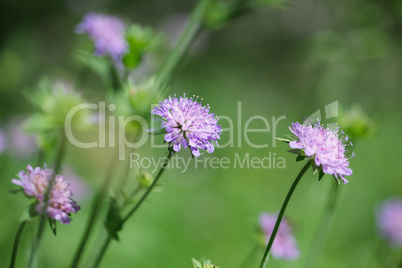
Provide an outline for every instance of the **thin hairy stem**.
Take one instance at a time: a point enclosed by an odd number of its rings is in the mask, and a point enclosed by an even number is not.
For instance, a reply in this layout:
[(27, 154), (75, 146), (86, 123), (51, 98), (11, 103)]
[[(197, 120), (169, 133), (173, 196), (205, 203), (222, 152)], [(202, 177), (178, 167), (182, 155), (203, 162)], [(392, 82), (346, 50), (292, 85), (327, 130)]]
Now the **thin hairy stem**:
[(29, 222), (28, 220), (24, 220), (23, 222), (22, 220), (17, 231), (13, 246), (12, 254), (10, 262), (10, 268), (14, 268), (19, 245), (23, 230), (24, 230), (25, 225)]
[(102, 185), (100, 190), (95, 196), (92, 203), (91, 207), (91, 211), (82, 237), (79, 246), (76, 251), (75, 255), (72, 262), (70, 266), (72, 268), (78, 267), (80, 261), (88, 241), (91, 233), (93, 229), (93, 226), (97, 217), (99, 213), (100, 207), (109, 187), (114, 170), (115, 165), (118, 157), (114, 157), (110, 163), (107, 174)]
[(164, 89), (169, 82), (173, 73), (173, 72), (180, 62), (189, 48), (196, 36), (201, 27), (202, 21), (208, 8), (212, 1), (213, 0), (201, 0), (196, 7), (193, 12), (189, 20), (172, 51), (166, 59), (160, 69), (157, 75), (160, 87)]
[(311, 165), (311, 160), (309, 160), (297, 176), (292, 185), (285, 199), (280, 211), (272, 233), (270, 237), (270, 239), (268, 243), (263, 257), (260, 266), (260, 268), (264, 268), (268, 259), (269, 253), (277, 233), (281, 222), (283, 217), (289, 201), (293, 193), (301, 178)]
[[(169, 153), (167, 157), (163, 163), (158, 173), (152, 183), (135, 206), (133, 208), (121, 221), (121, 226), (123, 226), (126, 221), (134, 214), (143, 203), (147, 197), (151, 192), (156, 185), (161, 176), (166, 168), (169, 161), (174, 154), (175, 152), (169, 149)], [(108, 233), (108, 238), (105, 242), (102, 248), (95, 261), (94, 268), (98, 267), (111, 241), (111, 237)]]
[(60, 130), (60, 137), (54, 163), (54, 167), (50, 181), (44, 195), (45, 198), (44, 203), (42, 214), (41, 214), (39, 226), (37, 234), (32, 246), (31, 253), (28, 263), (28, 268), (31, 268), (35, 266), (40, 243), (44, 232), (46, 220), (48, 219), (46, 215), (47, 213), (47, 207), (51, 192), (55, 179), (55, 178), (61, 167), (62, 163), (65, 153), (66, 142), (66, 138), (64, 130)]

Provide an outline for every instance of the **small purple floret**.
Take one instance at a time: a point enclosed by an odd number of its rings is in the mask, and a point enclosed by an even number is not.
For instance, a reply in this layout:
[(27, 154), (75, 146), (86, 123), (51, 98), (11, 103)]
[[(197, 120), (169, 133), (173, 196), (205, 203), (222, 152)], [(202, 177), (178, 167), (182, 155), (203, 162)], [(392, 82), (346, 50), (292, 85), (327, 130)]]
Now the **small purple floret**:
[(94, 41), (95, 45), (95, 54), (102, 56), (108, 54), (115, 60), (120, 60), (122, 56), (126, 53), (128, 49), (128, 45), (124, 37), (125, 25), (123, 21), (116, 17), (107, 15), (91, 12), (85, 15), (81, 23), (76, 26), (75, 32), (80, 34), (85, 33)]
[(383, 238), (389, 241), (390, 245), (394, 247), (402, 248), (402, 200), (397, 198), (393, 198), (383, 202), (381, 206), (376, 213), (377, 223), (379, 229)]
[(202, 104), (197, 102), (197, 99), (191, 98), (187, 98), (184, 94), (184, 97), (170, 97), (159, 103), (159, 105), (154, 108), (151, 113), (160, 116), (163, 120), (162, 126), (167, 133), (164, 137), (165, 141), (172, 144), (173, 150), (177, 152), (180, 151), (181, 147), (185, 148), (189, 147), (192, 153), (195, 157), (199, 157), (200, 153), (199, 149), (205, 150), (211, 153), (214, 151), (214, 146), (213, 141), (218, 146), (217, 140), (220, 139), (221, 130), (221, 126), (217, 124), (218, 120), (216, 116), (212, 113), (209, 113), (209, 106), (202, 106)]
[[(72, 192), (68, 189), (69, 185), (63, 177), (57, 174), (50, 194), (46, 211), (48, 217), (59, 221), (63, 224), (69, 224), (71, 220), (68, 215), (72, 212), (77, 213), (80, 209), (80, 208), (75, 201), (71, 200)], [(27, 170), (29, 172), (21, 171), (18, 174), (20, 180), (12, 179), (12, 183), (21, 186), (28, 197), (36, 199), (37, 203), (35, 209), (38, 214), (43, 214), (45, 202), (45, 194), (50, 181), (52, 177), (52, 170), (46, 169), (47, 168), (41, 169), (40, 167), (32, 168), (32, 166), (28, 165)]]
[[(293, 260), (298, 258), (300, 254), (298, 247), (297, 247), (295, 238), (293, 236), (291, 228), (287, 222), (286, 219), (282, 219), (281, 223), (272, 246), (271, 252), (273, 257), (277, 259), (286, 259)], [(276, 222), (277, 218), (277, 214), (270, 214), (264, 213), (259, 216), (259, 220), (260, 226), (266, 238), (266, 243), (268, 243)]]
[(306, 157), (314, 158), (315, 165), (318, 167), (322, 166), (322, 169), (324, 173), (332, 175), (336, 178), (341, 178), (345, 184), (349, 181), (343, 177), (352, 175), (352, 171), (349, 167), (349, 159), (345, 156), (348, 151), (344, 148), (349, 144), (347, 136), (342, 136), (343, 131), (338, 128), (324, 128), (319, 122), (315, 124), (311, 124), (311, 121), (307, 120), (303, 125), (297, 122), (292, 124), (290, 131), (296, 136), (294, 141), (289, 142), (289, 146), (293, 149), (299, 149), (303, 150)]

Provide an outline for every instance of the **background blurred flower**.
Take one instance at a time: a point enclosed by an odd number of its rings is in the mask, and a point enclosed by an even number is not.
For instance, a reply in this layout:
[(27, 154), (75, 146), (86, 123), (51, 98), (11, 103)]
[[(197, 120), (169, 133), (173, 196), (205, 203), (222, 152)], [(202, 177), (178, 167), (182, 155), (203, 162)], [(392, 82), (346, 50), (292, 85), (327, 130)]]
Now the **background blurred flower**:
[(11, 120), (11, 121), (7, 126), (7, 130), (9, 145), (9, 150), (11, 155), (18, 157), (27, 157), (32, 155), (38, 148), (36, 140), (34, 135), (26, 133), (24, 129), (24, 123), (22, 118), (18, 117)]
[(346, 156), (347, 150), (345, 149), (348, 136), (341, 136), (345, 133), (339, 128), (324, 128), (318, 121), (316, 124), (312, 125), (310, 120), (306, 120), (303, 125), (297, 122), (292, 124), (290, 128), (291, 132), (296, 136), (296, 140), (290, 142), (289, 145), (293, 150), (292, 152), (305, 155), (305, 157), (313, 157), (316, 168), (322, 166), (322, 171), (327, 174), (333, 175), (338, 182), (338, 177), (342, 179), (345, 184), (349, 181), (343, 177), (352, 175), (352, 171), (349, 167), (349, 160)]
[[(73, 193), (68, 189), (69, 185), (62, 175), (56, 175), (54, 183), (53, 183), (48, 202), (48, 205), (46, 209), (47, 217), (60, 221), (63, 224), (69, 224), (71, 220), (69, 217), (71, 212), (77, 213), (80, 209), (76, 202), (71, 199)], [(50, 181), (52, 177), (52, 170), (46, 168), (42, 169), (39, 167), (33, 168), (29, 164), (27, 167), (28, 172), (22, 171), (18, 173), (20, 180), (12, 179), (12, 183), (21, 186), (27, 196), (36, 199), (35, 209), (38, 214), (43, 214), (45, 203), (46, 202), (45, 195)]]
[(68, 178), (69, 187), (70, 191), (74, 193), (74, 199), (79, 201), (84, 200), (85, 200), (91, 197), (91, 190), (88, 184), (81, 178), (76, 174), (72, 168), (68, 166), (64, 166), (62, 171), (63, 175), (63, 177)]
[(394, 198), (384, 201), (376, 212), (377, 225), (380, 231), (381, 236), (385, 239), (394, 247), (402, 247), (402, 199)]
[[(282, 219), (281, 223), (279, 228), (275, 239), (272, 246), (271, 252), (273, 257), (279, 259), (297, 259), (299, 256), (299, 250), (296, 244), (296, 241), (293, 236), (292, 231), (286, 219)], [(277, 219), (277, 215), (275, 214), (262, 213), (259, 217), (259, 221), (261, 229), (265, 236), (265, 244), (267, 244), (269, 240), (275, 225)]]
[(91, 12), (85, 15), (81, 23), (76, 26), (75, 31), (80, 34), (85, 33), (94, 41), (95, 45), (95, 54), (102, 56), (108, 54), (116, 60), (121, 58), (122, 55), (127, 51), (128, 45), (124, 37), (125, 26), (124, 22), (120, 19), (116, 17), (108, 15), (100, 14)]
[(166, 142), (173, 144), (173, 150), (177, 152), (181, 150), (181, 145), (185, 148), (190, 147), (192, 154), (197, 157), (200, 156), (199, 149), (207, 150), (211, 154), (214, 150), (214, 146), (211, 141), (215, 141), (218, 146), (217, 139), (220, 139), (221, 130), (221, 126), (217, 124), (218, 120), (213, 113), (209, 113), (210, 108), (207, 104), (206, 108), (193, 97), (189, 98), (185, 97), (175, 98), (177, 97), (166, 99), (153, 109), (151, 113), (158, 115), (164, 120), (162, 126), (167, 133), (164, 138)]

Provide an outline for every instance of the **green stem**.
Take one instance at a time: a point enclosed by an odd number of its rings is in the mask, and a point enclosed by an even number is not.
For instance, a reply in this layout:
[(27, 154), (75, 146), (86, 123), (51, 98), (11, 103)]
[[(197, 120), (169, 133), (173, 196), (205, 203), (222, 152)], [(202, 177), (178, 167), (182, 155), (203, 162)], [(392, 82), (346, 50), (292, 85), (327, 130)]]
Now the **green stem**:
[(122, 89), (122, 80), (118, 71), (115, 65), (110, 60), (109, 67), (110, 68), (109, 70), (111, 86), (115, 92), (116, 92)]
[(40, 218), (40, 222), (37, 235), (33, 243), (31, 253), (28, 264), (28, 268), (31, 268), (35, 266), (37, 255), (39, 248), (40, 243), (44, 232), (45, 225), (47, 218), (46, 216), (47, 212), (47, 206), (49, 198), (55, 179), (55, 178), (61, 167), (62, 162), (65, 154), (66, 141), (66, 137), (63, 128), (60, 132), (60, 137), (55, 159), (53, 172), (44, 196), (45, 197), (42, 215)]
[[(166, 168), (169, 161), (171, 159), (175, 152), (173, 150), (169, 149), (169, 153), (167, 157), (164, 161), (158, 173), (152, 183), (144, 194), (138, 202), (130, 212), (121, 221), (121, 226), (123, 226), (126, 221), (133, 215), (145, 200), (150, 193), (156, 185), (161, 176)], [(107, 248), (111, 241), (111, 237), (108, 233), (108, 237), (95, 261), (94, 268), (98, 267), (107, 249)]]
[(321, 220), (319, 230), (316, 234), (309, 254), (307, 260), (305, 267), (308, 268), (314, 268), (317, 264), (320, 256), (325, 244), (326, 239), (328, 235), (333, 217), (336, 205), (337, 198), (338, 194), (332, 190), (331, 186), (331, 193), (328, 199), (324, 214)]
[(15, 263), (18, 250), (19, 243), (25, 226), (28, 222), (28, 220), (23, 220), (25, 221), (21, 221), (21, 222), (18, 229), (14, 242), (11, 259), (10, 262), (10, 268), (14, 268), (15, 267)]
[(164, 89), (169, 82), (171, 78), (173, 72), (189, 48), (197, 33), (201, 27), (202, 21), (205, 15), (212, 0), (201, 0), (197, 5), (194, 10), (185, 28), (180, 36), (178, 41), (169, 55), (162, 65), (157, 75), (159, 82), (160, 89)]
[(78, 267), (78, 264), (81, 258), (88, 241), (90, 235), (92, 230), (93, 230), (93, 226), (98, 215), (101, 204), (105, 196), (110, 184), (114, 169), (113, 168), (118, 158), (114, 156), (108, 169), (108, 172), (103, 183), (100, 191), (96, 195), (91, 206), (91, 210), (89, 218), (85, 229), (78, 248), (75, 254), (74, 258), (70, 267), (73, 268)]
[(275, 238), (286, 209), (289, 201), (297, 185), (304, 174), (311, 165), (313, 160), (309, 160), (297, 176), (292, 185), (285, 199), (280, 211), (276, 222), (274, 228), (267, 246), (263, 257), (260, 266), (260, 268), (264, 268), (266, 263), (268, 260), (268, 256), (273, 243)]
[(111, 241), (111, 237), (112, 236), (108, 235), (106, 240), (103, 245), (101, 250), (97, 258), (96, 259), (95, 263), (93, 267), (95, 268), (98, 267), (101, 261), (103, 256), (104, 256), (107, 249)]
[(37, 160), (37, 166), (39, 166), (43, 165), (44, 155), (44, 150), (41, 148), (39, 148)]
[(173, 150), (169, 150), (169, 152), (168, 156), (165, 160), (160, 169), (158, 173), (150, 186), (144, 194), (139, 201), (134, 207), (127, 215), (127, 216), (122, 219), (122, 224), (123, 224), (132, 216), (145, 200), (152, 190), (157, 183), (163, 173), (166, 168), (169, 161), (171, 159), (175, 152)]

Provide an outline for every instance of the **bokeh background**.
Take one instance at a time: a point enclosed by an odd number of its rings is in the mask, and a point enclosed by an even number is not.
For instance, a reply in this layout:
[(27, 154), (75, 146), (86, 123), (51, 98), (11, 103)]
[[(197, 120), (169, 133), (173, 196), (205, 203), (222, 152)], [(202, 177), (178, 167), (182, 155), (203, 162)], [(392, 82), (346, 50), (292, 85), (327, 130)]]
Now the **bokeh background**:
[[(327, 122), (343, 124), (346, 132), (350, 131), (356, 157), (350, 161), (354, 173), (348, 185), (340, 185), (337, 190), (337, 206), (327, 240), (317, 267), (394, 267), (402, 257), (402, 251), (392, 248), (378, 235), (374, 212), (381, 202), (391, 197), (402, 197), (402, 172), (400, 168), (400, 134), (402, 130), (401, 92), (402, 54), (402, 5), (400, 1), (332, 1), (301, 0), (270, 8), (264, 8), (214, 29), (204, 29), (173, 76), (169, 94), (201, 95), (216, 114), (230, 117), (233, 121), (234, 132), (224, 132), (221, 137), (224, 145), (233, 134), (234, 146), (217, 149), (212, 156), (227, 157), (233, 161), (230, 169), (192, 168), (183, 173), (181, 169), (167, 170), (161, 181), (162, 191), (154, 192), (135, 216), (125, 225), (118, 242), (113, 242), (100, 267), (191, 267), (191, 259), (205, 256), (221, 267), (237, 267), (258, 243), (258, 215), (263, 212), (275, 212), (279, 210), (287, 191), (303, 164), (295, 161), (286, 144), (273, 141), (273, 132), (249, 134), (255, 144), (268, 143), (268, 148), (256, 149), (246, 143), (243, 132), (245, 121), (253, 115), (265, 116), (271, 124), (273, 117), (286, 116), (277, 125), (276, 136), (285, 137), (289, 134), (288, 125), (320, 110), (324, 119), (325, 106), (338, 101), (340, 114)], [(163, 1), (81, 1), (77, 0), (49, 1), (16, 0), (0, 2), (0, 128), (6, 141), (0, 156), (0, 207), (2, 214), (0, 225), (0, 266), (7, 266), (21, 213), (28, 203), (25, 199), (8, 193), (16, 187), (9, 181), (29, 163), (35, 164), (37, 157), (34, 138), (25, 136), (21, 125), (34, 110), (25, 93), (33, 91), (40, 77), (75, 84), (83, 69), (73, 56), (79, 39), (73, 30), (86, 12), (95, 11), (116, 15), (128, 21), (151, 26), (167, 35), (173, 43), (196, 2), (183, 0)], [(39, 267), (68, 267), (83, 230), (93, 193), (103, 179), (107, 164), (113, 154), (109, 149), (83, 150), (69, 145), (63, 173), (75, 180), (76, 198), (82, 209), (68, 226), (59, 226), (56, 238), (47, 230), (43, 241)], [(326, 205), (337, 185), (328, 174), (319, 183), (316, 176), (309, 171), (298, 186), (287, 210), (301, 254), (297, 261), (269, 260), (269, 267), (304, 267)], [(235, 153), (260, 158), (270, 155), (285, 159), (285, 168), (233, 168)], [(105, 98), (105, 85), (97, 74), (91, 73), (79, 90), (86, 99), (95, 103)], [(16, 267), (24, 267), (38, 223), (37, 218), (25, 229)], [(97, 244), (104, 238), (104, 232), (93, 236), (85, 257), (90, 261)], [(144, 156), (164, 156), (165, 149), (152, 149), (148, 144), (137, 151)], [(257, 267), (263, 253), (263, 248), (257, 248), (246, 267)], [(135, 71), (133, 76), (156, 68), (163, 60), (163, 53), (154, 57), (153, 65), (146, 70)], [(250, 128), (264, 128), (261, 122), (255, 121)], [(238, 102), (241, 102), (241, 124), (238, 120)], [(191, 157), (186, 150), (178, 154), (183, 157)], [(97, 229), (102, 228), (103, 220), (98, 220)], [(134, 169), (128, 178), (135, 181)], [(223, 120), (223, 127), (230, 127)]]

